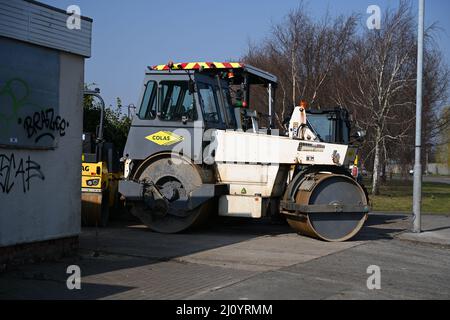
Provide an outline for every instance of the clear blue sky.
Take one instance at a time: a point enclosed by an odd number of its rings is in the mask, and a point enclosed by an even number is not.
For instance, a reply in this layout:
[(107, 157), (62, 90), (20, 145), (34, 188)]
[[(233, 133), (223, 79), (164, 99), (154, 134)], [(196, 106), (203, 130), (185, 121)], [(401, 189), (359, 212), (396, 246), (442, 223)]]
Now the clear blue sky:
[[(171, 60), (178, 62), (189, 61), (205, 61), (239, 59), (246, 51), (249, 41), (256, 42), (264, 38), (270, 31), (272, 25), (281, 21), (288, 12), (299, 5), (300, 0), (233, 0), (223, 1), (201, 0), (42, 0), (40, 1), (63, 9), (73, 4), (79, 5), (83, 14), (94, 19), (92, 57), (86, 63), (86, 83), (96, 82), (101, 89), (107, 104), (115, 104), (115, 98), (120, 96), (124, 105), (137, 102), (146, 66), (165, 63)], [(333, 15), (358, 13), (368, 18), (366, 11), (368, 6), (374, 4), (379, 5), (382, 10), (388, 7), (396, 7), (398, 0), (311, 0), (305, 2), (310, 12), (314, 17), (321, 18), (327, 10)], [(426, 25), (437, 21), (442, 29), (436, 41), (444, 51), (448, 65), (450, 62), (450, 0), (426, 0), (427, 10)], [(417, 0), (411, 0), (416, 7)]]

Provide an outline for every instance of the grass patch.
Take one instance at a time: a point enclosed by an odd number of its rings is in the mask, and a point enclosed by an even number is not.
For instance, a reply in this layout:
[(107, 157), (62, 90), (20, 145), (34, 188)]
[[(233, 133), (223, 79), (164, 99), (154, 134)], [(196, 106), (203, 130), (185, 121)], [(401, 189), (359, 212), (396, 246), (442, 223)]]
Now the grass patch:
[[(371, 181), (364, 181), (369, 193), (373, 211), (394, 212), (412, 212), (413, 190), (413, 185), (412, 181), (392, 180), (381, 186), (379, 196), (371, 196)], [(424, 213), (435, 214), (450, 214), (450, 185), (437, 183), (424, 182), (422, 192), (422, 210)]]

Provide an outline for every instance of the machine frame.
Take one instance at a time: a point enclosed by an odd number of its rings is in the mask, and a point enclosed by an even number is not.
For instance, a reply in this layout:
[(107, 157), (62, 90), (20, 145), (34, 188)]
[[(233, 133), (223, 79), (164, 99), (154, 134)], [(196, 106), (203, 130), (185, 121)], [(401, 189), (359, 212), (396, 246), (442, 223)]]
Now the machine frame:
[[(368, 200), (361, 188), (343, 167), (350, 167), (356, 156), (355, 150), (347, 145), (321, 141), (307, 120), (304, 106), (296, 107), (290, 122), (288, 136), (278, 136), (272, 126), (273, 107), (277, 78), (269, 73), (241, 63), (204, 63), (170, 64), (148, 68), (140, 98), (140, 110), (156, 106), (155, 113), (146, 118), (140, 113), (133, 120), (124, 153), (125, 180), (119, 182), (119, 191), (126, 201), (139, 204), (136, 215), (154, 230), (171, 233), (185, 230), (189, 225), (166, 228), (153, 226), (161, 219), (169, 220), (169, 212), (173, 213), (173, 219), (187, 219), (190, 213), (212, 202), (216, 202), (218, 214), (224, 216), (259, 218), (281, 212), (287, 216), (299, 218), (317, 214), (358, 213), (358, 227), (347, 235), (336, 236), (335, 242), (345, 240), (358, 232), (369, 211)], [(336, 200), (325, 204), (297, 203), (295, 197), (299, 190), (313, 192), (321, 182), (334, 179), (356, 195), (356, 203), (343, 204)], [(263, 85), (267, 88), (269, 128), (259, 129), (257, 113), (248, 108), (252, 85)], [(187, 101), (191, 101), (197, 117), (177, 115), (177, 121), (166, 120), (165, 107), (179, 109), (187, 94), (192, 95)], [(242, 106), (233, 106), (224, 99), (231, 84), (239, 84), (242, 90)], [(182, 186), (187, 184), (192, 171), (196, 172), (195, 179), (201, 181), (187, 189)], [(175, 160), (180, 162), (187, 173), (173, 168)], [(206, 113), (205, 109), (210, 107), (215, 100), (216, 112)], [(297, 182), (297, 189), (290, 194), (288, 184)], [(243, 120), (251, 120), (251, 128), (244, 128)], [(313, 222), (306, 219), (309, 224), (305, 229), (314, 230)], [(176, 91), (174, 83), (184, 82)], [(315, 175), (321, 178), (315, 183), (311, 177)], [(316, 236), (328, 241), (334, 240), (325, 236)], [(147, 93), (152, 82), (152, 94)], [(187, 114), (191, 115), (193, 110), (187, 109)], [(163, 172), (167, 166), (167, 175)], [(208, 95), (209, 102), (204, 101)]]

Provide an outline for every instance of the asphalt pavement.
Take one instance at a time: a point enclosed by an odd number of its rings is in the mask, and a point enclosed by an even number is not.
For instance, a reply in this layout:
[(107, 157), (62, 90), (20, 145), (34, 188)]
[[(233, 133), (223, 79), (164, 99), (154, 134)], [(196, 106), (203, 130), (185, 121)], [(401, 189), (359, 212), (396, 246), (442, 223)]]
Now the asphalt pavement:
[[(180, 299), (193, 300), (304, 299), (450, 299), (450, 216), (424, 216), (424, 231), (427, 236), (410, 234), (411, 216), (399, 214), (372, 214), (363, 231), (354, 240), (343, 243), (327, 243), (297, 235), (285, 224), (274, 224), (269, 221), (225, 220), (218, 221), (206, 228), (179, 235), (163, 235), (154, 233), (133, 222), (121, 222), (104, 229), (84, 229), (80, 239), (80, 256), (63, 260), (19, 267), (0, 274), (0, 299)], [(68, 276), (67, 267), (71, 265), (78, 265), (81, 271), (81, 290), (69, 290), (66, 283)], [(372, 275), (371, 271), (374, 266), (379, 269), (379, 289), (368, 286)]]
[(424, 182), (440, 183), (443, 184), (450, 184), (450, 177), (448, 176), (424, 176), (423, 179)]

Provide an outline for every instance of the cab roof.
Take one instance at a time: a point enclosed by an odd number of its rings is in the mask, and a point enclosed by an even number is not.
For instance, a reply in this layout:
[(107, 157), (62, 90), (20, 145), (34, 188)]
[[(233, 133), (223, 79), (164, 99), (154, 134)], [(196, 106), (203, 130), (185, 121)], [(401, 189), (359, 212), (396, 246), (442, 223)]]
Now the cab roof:
[(270, 83), (276, 85), (277, 83), (277, 77), (267, 72), (252, 66), (239, 62), (187, 62), (185, 63), (171, 63), (164, 65), (158, 65), (149, 67), (150, 71), (164, 72), (179, 71), (191, 71), (209, 74), (217, 74), (233, 70), (235, 78), (242, 79), (245, 74), (249, 74), (249, 80), (251, 84), (266, 84)]

